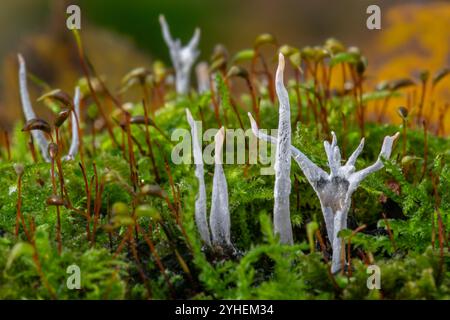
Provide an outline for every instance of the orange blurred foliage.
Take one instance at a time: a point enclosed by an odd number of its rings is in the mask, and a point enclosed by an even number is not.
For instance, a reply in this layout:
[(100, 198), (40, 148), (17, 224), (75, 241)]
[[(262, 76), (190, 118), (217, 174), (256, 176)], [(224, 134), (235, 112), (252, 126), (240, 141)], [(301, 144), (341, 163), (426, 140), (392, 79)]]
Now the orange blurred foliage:
[[(424, 4), (405, 4), (394, 7), (385, 14), (383, 28), (372, 50), (373, 54), (368, 54), (371, 63), (369, 71), (371, 77), (370, 82), (377, 83), (382, 81), (403, 78), (412, 78), (416, 83), (420, 83), (418, 76), (421, 71), (428, 70), (431, 78), (438, 70), (450, 65), (450, 3), (436, 2)], [(436, 87), (432, 96), (430, 92), (430, 85), (428, 85), (425, 97), (424, 114), (433, 127), (441, 114), (442, 109), (450, 103), (450, 76), (446, 76)], [(398, 124), (401, 120), (397, 113), (397, 106), (409, 106), (413, 112), (417, 112), (421, 91), (420, 86), (415, 86), (402, 91), (404, 96), (390, 99), (387, 111), (387, 117)], [(444, 122), (446, 134), (450, 128), (450, 112), (447, 112)], [(370, 112), (378, 112), (373, 103), (367, 107)]]

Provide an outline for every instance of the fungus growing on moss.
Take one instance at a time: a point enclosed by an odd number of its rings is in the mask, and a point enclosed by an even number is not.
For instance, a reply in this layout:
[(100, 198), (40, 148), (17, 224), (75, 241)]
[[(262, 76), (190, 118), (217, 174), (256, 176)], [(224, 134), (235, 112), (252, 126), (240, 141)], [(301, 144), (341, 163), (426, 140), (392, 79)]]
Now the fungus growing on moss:
[(195, 166), (195, 174), (198, 180), (199, 189), (195, 203), (195, 220), (201, 237), (204, 242), (209, 246), (211, 245), (211, 240), (207, 220), (206, 193), (204, 177), (204, 171), (202, 153), (201, 147), (199, 143), (198, 129), (195, 121), (192, 116), (191, 112), (186, 108), (187, 119), (191, 128), (192, 144), (193, 154)]
[(210, 220), (210, 224), (212, 236), (212, 244), (220, 246), (224, 248), (231, 248), (232, 246), (230, 238), (230, 218), (228, 198), (228, 190), (227, 183), (222, 164), (222, 149), (224, 141), (224, 127), (222, 127), (215, 136), (215, 153), (214, 158), (215, 162), (213, 182), (212, 197)]
[[(327, 157), (330, 170), (330, 175), (315, 164), (306, 156), (296, 148), (291, 145), (290, 152), (300, 167), (308, 181), (311, 185), (316, 193), (320, 201), (329, 240), (332, 244), (333, 254), (331, 271), (336, 274), (341, 268), (341, 261), (346, 259), (341, 259), (342, 242), (338, 235), (339, 232), (347, 227), (347, 216), (350, 208), (352, 195), (362, 181), (370, 174), (383, 168), (382, 158), (388, 159), (391, 155), (393, 143), (399, 135), (399, 132), (392, 136), (385, 137), (383, 143), (378, 159), (374, 164), (364, 169), (355, 172), (355, 163), (364, 146), (364, 137), (361, 141), (360, 144), (347, 161), (345, 165), (341, 166), (341, 156), (335, 133), (332, 131), (332, 142), (324, 141), (324, 146)], [(249, 112), (249, 116), (254, 134), (260, 139), (276, 144), (278, 139), (267, 135), (259, 131), (257, 124)]]
[[(19, 84), (21, 100), (22, 104), (22, 108), (25, 118), (27, 122), (36, 119), (36, 115), (33, 109), (30, 99), (28, 91), (27, 82), (27, 77), (26, 64), (21, 54), (18, 54), (19, 68)], [(41, 152), (42, 158), (47, 162), (51, 162), (47, 151), (48, 149), (48, 142), (44, 135), (42, 131), (37, 130), (33, 130), (31, 133), (34, 140), (37, 144)]]
[[(19, 68), (19, 84), (22, 107), (26, 122), (25, 128), (31, 129), (30, 131), (40, 150), (43, 158), (47, 163), (51, 161), (48, 150), (49, 143), (45, 136), (44, 132), (51, 134), (52, 128), (41, 119), (37, 118), (32, 106), (29, 96), (27, 84), (27, 74), (25, 61), (20, 53), (18, 54)], [(48, 94), (44, 95), (41, 99), (44, 97), (51, 97), (62, 102), (67, 105), (74, 108), (71, 110), (65, 109), (58, 116), (55, 123), (55, 127), (59, 127), (64, 123), (68, 116), (69, 112), (71, 113), (72, 129), (72, 133), (71, 144), (67, 155), (62, 158), (64, 160), (73, 160), (78, 152), (79, 144), (80, 143), (78, 127), (78, 121), (80, 113), (80, 90), (77, 86), (75, 90), (75, 95), (72, 103), (69, 96), (60, 90), (55, 90)], [(39, 122), (41, 124), (41, 128), (37, 128)], [(30, 128), (31, 123), (36, 128)]]
[(280, 242), (286, 244), (293, 244), (292, 228), (290, 218), (289, 199), (291, 188), (290, 172), (291, 162), (291, 135), (290, 108), (288, 92), (284, 86), (283, 80), (285, 63), (284, 56), (280, 53), (275, 83), (276, 91), (279, 101), (279, 114), (278, 133), (276, 153), (275, 163), (274, 167), (275, 171), (274, 204), (274, 232), (280, 236)]
[[(207, 210), (206, 199), (206, 193), (202, 153), (197, 128), (197, 124), (194, 120), (190, 111), (186, 109), (187, 118), (191, 128), (192, 141), (194, 161), (196, 167), (195, 174), (199, 183), (199, 189), (195, 204), (195, 219), (199, 233), (203, 241), (209, 246), (219, 247), (223, 249), (235, 251), (230, 239), (230, 218), (227, 183), (222, 164), (223, 145), (225, 136), (225, 130), (223, 126), (214, 137), (215, 143), (214, 168), (211, 207), (209, 221), (209, 228), (208, 225), (206, 211)], [(210, 226), (211, 234), (209, 231)]]
[(178, 94), (187, 94), (189, 90), (190, 76), (192, 66), (199, 55), (198, 46), (200, 38), (200, 29), (196, 28), (193, 36), (187, 45), (183, 47), (182, 46), (180, 39), (173, 39), (170, 32), (169, 27), (165, 19), (164, 15), (160, 15), (159, 20), (161, 25), (163, 37), (169, 49), (171, 58), (176, 75), (176, 90)]

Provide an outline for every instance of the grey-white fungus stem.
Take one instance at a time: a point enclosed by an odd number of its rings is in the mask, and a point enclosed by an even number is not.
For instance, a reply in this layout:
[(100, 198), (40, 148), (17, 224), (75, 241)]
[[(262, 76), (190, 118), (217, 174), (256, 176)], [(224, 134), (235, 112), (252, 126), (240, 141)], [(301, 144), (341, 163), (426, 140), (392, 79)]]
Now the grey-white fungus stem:
[(226, 248), (232, 247), (230, 236), (230, 217), (228, 199), (228, 191), (226, 178), (222, 166), (222, 151), (224, 139), (224, 128), (222, 127), (215, 136), (215, 167), (214, 171), (212, 195), (210, 219), (210, 224), (212, 236), (212, 241), (213, 245), (217, 245)]
[(334, 132), (332, 132), (333, 139), (331, 145), (325, 141), (325, 148), (331, 173), (327, 179), (319, 179), (315, 184), (315, 190), (319, 198), (321, 205), (327, 229), (328, 237), (332, 245), (333, 250), (331, 271), (335, 273), (340, 270), (343, 262), (345, 263), (345, 254), (342, 253), (342, 239), (337, 235), (340, 231), (347, 228), (347, 222), (348, 212), (350, 208), (352, 195), (363, 179), (371, 173), (378, 171), (383, 167), (382, 157), (388, 159), (391, 155), (393, 143), (399, 134), (392, 136), (385, 137), (379, 157), (373, 165), (359, 171), (355, 172), (355, 165), (357, 158), (362, 151), (364, 144), (364, 139), (350, 157), (345, 165), (341, 165), (341, 157)]
[[(322, 177), (327, 177), (328, 175), (327, 173), (315, 164), (305, 155), (295, 147), (291, 145), (291, 155), (298, 164), (302, 170), (310, 184), (313, 185), (313, 182), (318, 180)], [(256, 122), (250, 113), (248, 113), (249, 118), (251, 123), (252, 131), (257, 138), (273, 144), (277, 144), (277, 138), (271, 136), (264, 133), (260, 131)]]
[(195, 203), (195, 219), (200, 236), (203, 241), (209, 246), (211, 246), (211, 239), (207, 219), (206, 191), (204, 177), (204, 170), (202, 154), (202, 150), (200, 146), (199, 139), (197, 124), (193, 118), (191, 112), (186, 108), (186, 113), (188, 122), (191, 128), (191, 132), (193, 155), (195, 166), (195, 175), (198, 180), (199, 188)]
[(274, 203), (274, 232), (280, 236), (280, 242), (284, 244), (293, 244), (293, 239), (291, 222), (290, 217), (290, 204), (289, 200), (291, 189), (290, 171), (291, 163), (291, 132), (290, 109), (288, 92), (284, 86), (283, 80), (285, 63), (284, 56), (280, 53), (275, 83), (276, 87), (276, 91), (279, 101), (279, 112), (278, 135), (275, 162), (274, 168), (275, 172)]
[(72, 135), (71, 143), (68, 154), (62, 159), (68, 161), (75, 159), (78, 152), (80, 141), (79, 134), (79, 130), (78, 125), (79, 127), (80, 111), (80, 91), (79, 87), (76, 87), (75, 90), (73, 105), (74, 103), (74, 109), (71, 113)]
[(378, 158), (376, 162), (372, 165), (366, 168), (354, 173), (352, 176), (351, 185), (355, 190), (360, 182), (365, 179), (368, 175), (381, 169), (385, 166), (384, 165), (381, 158), (389, 159), (391, 154), (394, 141), (398, 138), (399, 134), (398, 132), (393, 136), (385, 136), (382, 147)]
[[(389, 159), (392, 152), (393, 143), (398, 138), (399, 132), (392, 136), (385, 137), (383, 143), (378, 159), (373, 165), (359, 171), (355, 172), (355, 163), (364, 146), (364, 139), (362, 139), (360, 144), (349, 158), (345, 165), (341, 166), (341, 156), (334, 131), (332, 134), (332, 142), (325, 141), (324, 145), (330, 169), (330, 175), (316, 165), (295, 147), (291, 146), (291, 153), (303, 172), (319, 198), (326, 226), (328, 238), (332, 245), (333, 253), (331, 271), (336, 274), (341, 268), (342, 262), (345, 262), (345, 255), (342, 257), (342, 240), (338, 235), (339, 232), (347, 227), (347, 218), (351, 203), (351, 196), (363, 179), (370, 174), (379, 170), (384, 167), (382, 158)], [(278, 139), (267, 135), (261, 132), (251, 114), (249, 114), (252, 130), (257, 137), (273, 144), (277, 144)]]
[[(36, 115), (32, 107), (28, 91), (27, 82), (27, 75), (26, 64), (24, 59), (21, 54), (18, 54), (19, 68), (19, 84), (22, 108), (26, 121), (29, 121), (36, 118)], [(50, 158), (48, 154), (48, 142), (43, 132), (34, 129), (31, 133), (34, 140), (40, 150), (41, 154), (43, 158), (46, 162), (50, 162)]]
[(199, 55), (198, 46), (200, 38), (200, 29), (196, 28), (193, 36), (187, 45), (183, 47), (181, 43), (180, 39), (173, 39), (171, 35), (169, 27), (163, 15), (160, 15), (159, 20), (161, 25), (163, 37), (168, 47), (175, 72), (175, 80), (176, 90), (178, 94), (187, 94), (189, 90), (191, 68)]

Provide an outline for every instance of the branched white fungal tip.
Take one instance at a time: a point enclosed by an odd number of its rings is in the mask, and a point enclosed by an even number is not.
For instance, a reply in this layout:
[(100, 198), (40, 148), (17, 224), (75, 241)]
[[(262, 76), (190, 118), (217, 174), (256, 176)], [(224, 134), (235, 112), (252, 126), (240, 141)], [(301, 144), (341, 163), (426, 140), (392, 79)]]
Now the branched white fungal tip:
[(197, 46), (198, 46), (201, 34), (201, 32), (200, 28), (196, 27), (192, 38), (191, 39), (188, 45), (188, 47), (192, 50), (196, 50)]
[(191, 126), (192, 128), (192, 125), (194, 121), (194, 120), (190, 111), (187, 107), (186, 110), (185, 108), (188, 122)]
[(390, 157), (390, 155), (392, 151), (392, 147), (394, 142), (398, 137), (400, 133), (398, 132), (392, 136), (386, 136), (383, 142), (381, 153), (384, 157)]
[(251, 125), (252, 131), (256, 137), (257, 135), (258, 137), (258, 126), (251, 113), (249, 112), (248, 111), (248, 115)]
[(365, 138), (363, 137), (359, 145), (352, 154), (347, 161), (346, 166), (355, 166), (357, 158), (358, 158), (364, 147), (365, 142)]
[(159, 19), (162, 30), (163, 37), (169, 49), (170, 54), (176, 77), (175, 81), (177, 94), (187, 94), (189, 90), (189, 81), (191, 68), (200, 53), (197, 49), (200, 38), (200, 29), (196, 28), (192, 38), (186, 46), (182, 47), (180, 40), (172, 38), (168, 24), (164, 16), (160, 14)]
[(72, 138), (71, 143), (68, 154), (62, 159), (68, 161), (74, 160), (78, 151), (80, 142), (79, 131), (79, 127), (78, 129), (79, 124), (80, 114), (80, 101), (81, 97), (80, 88), (77, 86), (75, 90), (73, 102), (74, 106), (74, 111), (73, 109), (71, 114), (72, 130)]
[(278, 66), (276, 73), (276, 81), (280, 81), (283, 82), (283, 78), (285, 66), (285, 62), (284, 55), (281, 53), (279, 53)]
[(20, 67), (24, 67), (25, 64), (24, 59), (21, 53), (19, 53), (17, 54), (18, 58)]
[(336, 135), (334, 131), (331, 131), (332, 138), (332, 142), (331, 147), (333, 148), (337, 146), (337, 139)]
[[(341, 239), (337, 236), (339, 232), (347, 227), (347, 216), (351, 203), (351, 198), (352, 194), (366, 176), (381, 169), (384, 165), (379, 157), (389, 158), (392, 151), (393, 142), (398, 138), (399, 133), (384, 138), (383, 145), (381, 149), (380, 155), (374, 164), (355, 173), (354, 163), (364, 147), (365, 139), (362, 138), (360, 144), (350, 157), (344, 167), (340, 163), (341, 157), (335, 133), (331, 132), (332, 138), (331, 144), (325, 140), (324, 145), (325, 151), (327, 155), (331, 173), (329, 174), (324, 171), (314, 163), (300, 151), (293, 146), (290, 146), (291, 154), (297, 162), (319, 198), (326, 226), (328, 238), (332, 245), (333, 253), (331, 271), (334, 273), (340, 270), (341, 266), (341, 251), (342, 243)], [(253, 133), (260, 139), (273, 143), (278, 143), (279, 139), (266, 135), (259, 131), (257, 124), (250, 113), (248, 113)], [(275, 207), (279, 208), (276, 203)]]
[(159, 20), (161, 24), (166, 24), (166, 22), (165, 18), (163, 14), (160, 14), (159, 16)]

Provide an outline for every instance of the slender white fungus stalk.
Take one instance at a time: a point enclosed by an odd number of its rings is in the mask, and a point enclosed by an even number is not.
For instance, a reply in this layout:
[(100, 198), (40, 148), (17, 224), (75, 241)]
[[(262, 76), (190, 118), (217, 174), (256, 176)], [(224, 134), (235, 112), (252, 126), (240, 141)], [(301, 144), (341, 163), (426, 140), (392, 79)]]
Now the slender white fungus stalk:
[[(26, 65), (24, 59), (21, 54), (18, 54), (19, 68), (19, 84), (22, 108), (26, 121), (29, 121), (36, 118), (36, 115), (32, 107), (28, 91), (27, 82), (27, 76)], [(48, 154), (48, 142), (43, 132), (36, 130), (32, 130), (31, 133), (34, 140), (40, 150), (41, 154), (43, 158), (46, 162), (50, 162), (50, 158)]]
[(210, 224), (212, 236), (212, 244), (220, 246), (224, 248), (232, 248), (230, 237), (230, 217), (228, 201), (228, 191), (226, 177), (225, 177), (222, 165), (222, 150), (224, 139), (224, 128), (222, 127), (215, 136), (215, 165), (213, 181), (212, 200), (210, 218)]
[(199, 142), (199, 138), (197, 124), (189, 110), (190, 109), (186, 109), (187, 119), (189, 124), (191, 128), (191, 133), (193, 149), (193, 154), (195, 166), (195, 175), (198, 179), (199, 187), (197, 198), (195, 202), (195, 219), (197, 226), (199, 232), (202, 240), (209, 246), (211, 246), (211, 241), (209, 229), (207, 221), (206, 193), (204, 177), (204, 169), (203, 164), (202, 151)]
[(74, 159), (76, 155), (78, 152), (80, 142), (79, 137), (79, 130), (78, 125), (79, 127), (80, 111), (80, 91), (79, 87), (75, 87), (74, 102), (74, 109), (71, 114), (72, 134), (72, 138), (71, 143), (68, 154), (64, 157), (63, 156), (63, 160), (69, 161)]
[(279, 100), (279, 113), (278, 134), (275, 163), (274, 167), (275, 171), (274, 204), (274, 232), (280, 236), (280, 242), (284, 244), (293, 244), (293, 239), (291, 222), (290, 217), (290, 204), (289, 200), (291, 189), (290, 171), (291, 163), (291, 135), (290, 108), (288, 92), (284, 86), (283, 80), (285, 63), (283, 54), (280, 53), (275, 83), (277, 95)]
[[(389, 159), (394, 141), (398, 138), (399, 132), (392, 136), (385, 137), (383, 143), (378, 159), (373, 165), (359, 171), (355, 172), (355, 163), (364, 146), (364, 139), (362, 139), (360, 144), (343, 167), (341, 164), (341, 155), (334, 132), (332, 132), (332, 143), (324, 142), (325, 151), (328, 159), (328, 165), (330, 169), (330, 175), (316, 165), (297, 149), (291, 145), (291, 154), (299, 165), (308, 181), (315, 191), (319, 198), (326, 226), (328, 238), (332, 244), (333, 253), (331, 271), (336, 274), (341, 268), (341, 261), (345, 261), (345, 257), (341, 258), (342, 244), (342, 239), (338, 238), (338, 233), (347, 227), (347, 217), (351, 204), (351, 197), (353, 193), (364, 179), (370, 174), (383, 168), (382, 158)], [(276, 144), (278, 139), (261, 133), (253, 117), (249, 114), (253, 132), (258, 138)]]
[(183, 47), (182, 46), (180, 39), (173, 39), (170, 32), (169, 27), (165, 19), (164, 15), (160, 15), (159, 20), (161, 25), (163, 37), (168, 47), (175, 72), (176, 80), (175, 79), (176, 90), (178, 94), (187, 94), (189, 90), (190, 76), (192, 66), (199, 55), (198, 46), (200, 38), (200, 29), (196, 28), (193, 36), (187, 45)]

